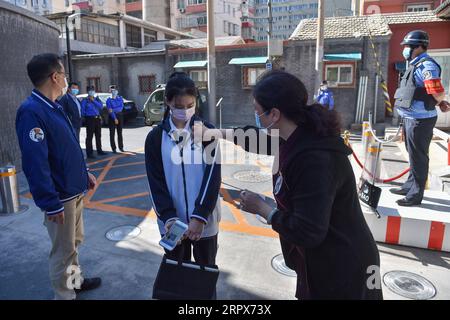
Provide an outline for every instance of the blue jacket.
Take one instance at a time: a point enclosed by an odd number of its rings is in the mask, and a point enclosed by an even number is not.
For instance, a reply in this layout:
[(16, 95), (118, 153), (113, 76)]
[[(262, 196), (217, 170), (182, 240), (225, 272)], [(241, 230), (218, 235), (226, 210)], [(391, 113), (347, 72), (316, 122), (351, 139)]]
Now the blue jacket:
[(115, 99), (113, 98), (112, 97), (107, 99), (106, 104), (107, 108), (111, 118), (115, 120), (117, 119), (116, 114), (123, 111), (124, 106), (122, 97), (118, 96)]
[(63, 203), (71, 200), (88, 190), (88, 175), (85, 160), (75, 132), (69, 120), (60, 105), (48, 99), (35, 89), (30, 96), (25, 100), (17, 111), (16, 120), (16, 131), (22, 155), (22, 165), (34, 200), (37, 206), (49, 215), (56, 214), (64, 210)]
[(334, 99), (332, 91), (326, 90), (325, 91), (319, 90), (319, 94), (317, 97), (317, 102), (322, 105), (326, 107), (330, 110), (332, 110), (334, 107)]
[(90, 116), (99, 116), (103, 107), (101, 100), (97, 97), (92, 101), (90, 101), (89, 97), (87, 97), (82, 100), (81, 105), (81, 114), (83, 117)]
[(74, 99), (78, 99), (76, 97), (72, 96), (68, 93), (61, 98), (58, 102), (63, 108), (71, 122), (76, 132), (79, 132), (81, 127), (81, 102), (78, 101), (79, 107)]

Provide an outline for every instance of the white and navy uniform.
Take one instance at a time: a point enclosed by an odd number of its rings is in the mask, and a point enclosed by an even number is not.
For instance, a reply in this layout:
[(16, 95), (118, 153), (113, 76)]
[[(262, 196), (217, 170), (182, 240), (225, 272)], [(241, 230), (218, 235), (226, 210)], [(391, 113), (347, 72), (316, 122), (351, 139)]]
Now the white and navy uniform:
[[(192, 139), (190, 125), (195, 121), (203, 121), (195, 115), (182, 131), (177, 129), (169, 116), (148, 134), (145, 145), (146, 167), (152, 203), (158, 218), (158, 223), (161, 235), (166, 233), (164, 226), (170, 221), (178, 219), (187, 224), (195, 217), (206, 223), (201, 238), (205, 239), (217, 236), (219, 230), (218, 226), (221, 217), (219, 193), (221, 181), (220, 153), (217, 140), (207, 143), (195, 144)], [(213, 127), (205, 122), (206, 127)], [(204, 155), (209, 152), (209, 156)]]

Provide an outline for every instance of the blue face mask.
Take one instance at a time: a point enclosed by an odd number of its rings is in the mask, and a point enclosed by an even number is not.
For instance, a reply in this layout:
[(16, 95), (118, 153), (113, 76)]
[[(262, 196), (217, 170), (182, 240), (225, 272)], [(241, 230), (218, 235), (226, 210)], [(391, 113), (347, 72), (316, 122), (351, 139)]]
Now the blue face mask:
[(95, 91), (90, 91), (89, 90), (88, 95), (93, 97), (94, 95), (95, 97)]
[(72, 88), (71, 91), (72, 94), (74, 95), (78, 95), (79, 93), (79, 89)]
[(403, 50), (402, 55), (403, 53), (403, 57), (407, 60), (410, 60), (412, 53), (412, 49), (408, 47), (405, 47)]
[(114, 98), (117, 97), (118, 93), (118, 91), (116, 90), (112, 90), (112, 95)]
[(263, 127), (261, 123), (260, 118), (261, 116), (267, 113), (267, 112), (268, 111), (264, 112), (260, 115), (257, 114), (257, 112), (255, 112), (255, 117), (256, 127), (259, 129), (266, 131), (273, 126), (273, 123), (266, 127)]

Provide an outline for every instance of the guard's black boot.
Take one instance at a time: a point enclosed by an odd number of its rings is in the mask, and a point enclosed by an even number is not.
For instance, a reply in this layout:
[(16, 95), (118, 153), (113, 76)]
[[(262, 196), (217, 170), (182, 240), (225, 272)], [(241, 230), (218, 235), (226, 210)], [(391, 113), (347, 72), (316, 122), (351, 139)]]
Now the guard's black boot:
[(407, 195), (408, 191), (404, 189), (400, 188), (391, 188), (389, 191), (394, 194), (399, 195), (403, 195), (403, 196)]
[(400, 206), (408, 207), (411, 206), (419, 205), (421, 204), (421, 200), (414, 199), (410, 199), (404, 198), (403, 199), (397, 200), (396, 203)]

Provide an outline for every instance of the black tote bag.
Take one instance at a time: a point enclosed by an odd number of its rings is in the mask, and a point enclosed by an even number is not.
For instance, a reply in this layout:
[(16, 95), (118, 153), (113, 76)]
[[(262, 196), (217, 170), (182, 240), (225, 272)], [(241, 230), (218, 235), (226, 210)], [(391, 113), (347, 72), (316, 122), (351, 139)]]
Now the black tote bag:
[(153, 299), (166, 300), (208, 300), (215, 299), (216, 291), (216, 286), (219, 274), (219, 268), (215, 265), (202, 265), (192, 262), (185, 262), (168, 259), (164, 254), (153, 288)]

